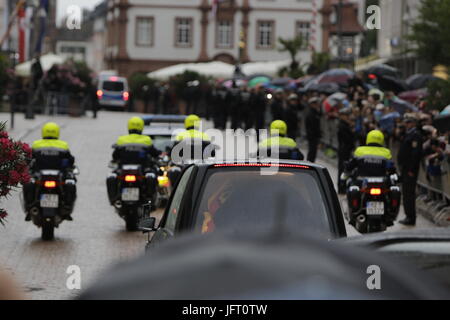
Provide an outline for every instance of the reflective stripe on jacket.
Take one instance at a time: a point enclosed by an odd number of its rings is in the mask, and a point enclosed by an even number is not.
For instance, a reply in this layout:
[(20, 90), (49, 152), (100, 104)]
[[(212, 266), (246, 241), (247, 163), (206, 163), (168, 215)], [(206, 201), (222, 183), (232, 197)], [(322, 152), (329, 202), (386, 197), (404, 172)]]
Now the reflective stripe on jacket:
[(62, 140), (54, 139), (40, 139), (42, 140), (37, 140), (33, 142), (32, 147), (33, 150), (46, 149), (51, 148), (56, 149), (60, 149), (65, 151), (69, 151), (69, 148), (68, 143)]
[(297, 144), (293, 139), (285, 137), (272, 137), (263, 141), (259, 144), (259, 148), (267, 148), (273, 146), (277, 146), (289, 148), (296, 148)]
[(354, 151), (354, 155), (357, 159), (358, 158), (369, 156), (381, 157), (387, 159), (387, 160), (391, 160), (392, 159), (392, 155), (390, 150), (386, 148), (382, 147), (368, 146), (364, 146), (356, 149), (355, 153)]
[(177, 135), (176, 140), (177, 141), (179, 142), (188, 139), (197, 139), (205, 141), (210, 141), (210, 139), (208, 135), (207, 134), (200, 131), (194, 129), (190, 129), (182, 132)]
[(130, 144), (148, 146), (152, 146), (153, 144), (152, 140), (149, 136), (137, 134), (131, 134), (119, 137), (116, 143), (119, 146), (127, 145)]

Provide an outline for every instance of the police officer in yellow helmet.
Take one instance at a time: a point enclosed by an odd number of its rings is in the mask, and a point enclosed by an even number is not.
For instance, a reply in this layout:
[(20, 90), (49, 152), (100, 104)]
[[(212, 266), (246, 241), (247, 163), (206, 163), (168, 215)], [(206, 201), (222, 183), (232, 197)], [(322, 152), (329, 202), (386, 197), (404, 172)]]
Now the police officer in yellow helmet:
[(194, 114), (190, 114), (192, 115), (187, 116), (184, 122), (185, 127), (185, 131), (184, 131), (180, 133), (176, 136), (176, 141), (179, 142), (188, 139), (197, 139), (205, 141), (210, 141), (210, 140), (209, 136), (205, 133), (204, 133), (199, 130), (201, 123), (201, 119), (196, 115)]
[(358, 176), (382, 176), (388, 174), (393, 175), (391, 174), (397, 173), (392, 159), (392, 155), (390, 150), (384, 146), (385, 142), (384, 134), (379, 130), (373, 130), (368, 133), (366, 140), (366, 146), (362, 146), (356, 149), (353, 157), (346, 165), (345, 171), (341, 178), (344, 180), (348, 179), (349, 174), (356, 169), (358, 170)]
[[(71, 213), (76, 197), (76, 180), (73, 172), (75, 159), (71, 153), (67, 142), (59, 139), (60, 135), (60, 129), (59, 125), (53, 122), (47, 122), (42, 128), (42, 139), (34, 141), (32, 145), (32, 162), (30, 166), (31, 175), (38, 175), (40, 170), (60, 170), (63, 174), (63, 178), (67, 181), (64, 185), (63, 206), (66, 210), (67, 215), (67, 219), (71, 220), (68, 215)], [(35, 200), (35, 186), (33, 182), (24, 186), (24, 198), (27, 212)]]
[[(154, 147), (152, 139), (148, 136), (142, 134), (144, 127), (144, 122), (142, 118), (138, 117), (133, 117), (128, 120), (128, 135), (120, 136), (115, 145), (113, 145), (114, 150), (113, 155), (113, 162), (117, 164), (120, 170), (122, 165), (141, 165), (143, 173), (148, 181), (145, 185), (148, 187), (146, 191), (149, 198), (150, 198), (154, 195), (157, 181), (155, 164), (152, 157), (157, 158), (162, 152)], [(117, 182), (117, 175), (114, 171), (107, 179), (107, 184), (109, 199), (112, 204), (118, 198)]]
[(287, 125), (284, 121), (280, 120), (276, 120), (271, 123), (270, 128), (270, 137), (260, 143), (258, 147), (258, 153), (260, 157), (266, 156), (273, 157), (278, 157), (282, 159), (300, 160), (304, 160), (304, 156), (298, 148), (296, 143), (292, 138), (287, 137), (287, 133), (288, 129)]

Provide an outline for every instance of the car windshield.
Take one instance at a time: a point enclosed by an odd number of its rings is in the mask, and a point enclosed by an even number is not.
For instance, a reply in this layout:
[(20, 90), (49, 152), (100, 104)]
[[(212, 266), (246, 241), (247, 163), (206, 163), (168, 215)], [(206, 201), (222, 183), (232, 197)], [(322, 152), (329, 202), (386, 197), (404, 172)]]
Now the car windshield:
[(202, 193), (196, 216), (196, 231), (203, 233), (212, 232), (216, 230), (232, 231), (253, 230), (270, 230), (280, 225), (283, 231), (310, 232), (331, 237), (330, 224), (328, 218), (328, 211), (325, 205), (325, 201), (315, 172), (310, 170), (288, 169), (281, 169), (274, 175), (262, 175), (258, 168), (216, 168), (209, 171)]
[(103, 89), (107, 91), (123, 91), (124, 89), (124, 84), (121, 82), (110, 81), (106, 81), (104, 82), (103, 83)]
[(154, 147), (159, 150), (163, 152), (165, 152), (171, 149), (174, 143), (171, 136), (163, 135), (153, 135), (151, 136), (153, 143)]

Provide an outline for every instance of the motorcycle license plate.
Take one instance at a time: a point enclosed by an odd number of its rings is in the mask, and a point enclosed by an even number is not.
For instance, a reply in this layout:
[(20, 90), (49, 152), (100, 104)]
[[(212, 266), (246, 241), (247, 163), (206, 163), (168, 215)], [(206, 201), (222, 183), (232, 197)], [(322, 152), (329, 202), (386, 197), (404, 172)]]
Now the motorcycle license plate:
[(123, 189), (122, 190), (122, 200), (125, 201), (138, 201), (139, 199), (139, 188), (125, 188)]
[(367, 202), (366, 208), (366, 212), (368, 216), (379, 216), (384, 215), (384, 202)]
[(40, 204), (41, 208), (58, 208), (59, 206), (59, 196), (56, 194), (42, 194), (40, 200)]

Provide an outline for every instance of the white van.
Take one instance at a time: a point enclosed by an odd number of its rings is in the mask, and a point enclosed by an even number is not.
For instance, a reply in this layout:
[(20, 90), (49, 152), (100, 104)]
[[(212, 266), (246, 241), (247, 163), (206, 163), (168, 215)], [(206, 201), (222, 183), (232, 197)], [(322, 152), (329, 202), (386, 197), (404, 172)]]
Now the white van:
[(100, 106), (109, 109), (113, 108), (115, 109), (126, 110), (128, 105), (129, 97), (130, 97), (128, 83), (126, 78), (115, 75), (109, 74), (100, 74), (98, 81), (97, 96), (98, 101)]

